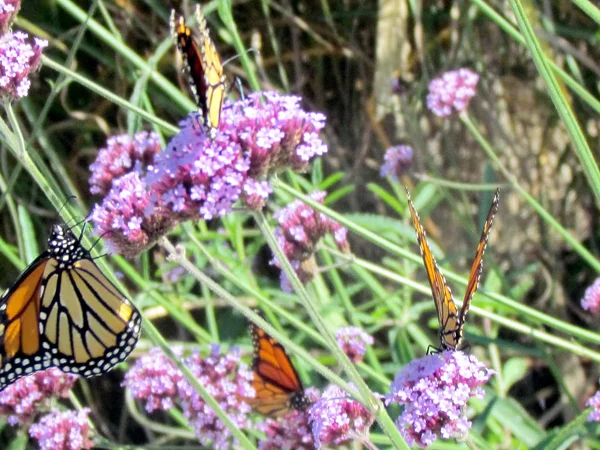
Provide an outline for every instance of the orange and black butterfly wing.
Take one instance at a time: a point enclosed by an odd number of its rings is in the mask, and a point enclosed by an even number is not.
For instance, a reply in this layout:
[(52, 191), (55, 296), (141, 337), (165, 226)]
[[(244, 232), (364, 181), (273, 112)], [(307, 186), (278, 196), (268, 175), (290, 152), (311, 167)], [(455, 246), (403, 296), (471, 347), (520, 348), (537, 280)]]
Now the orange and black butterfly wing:
[(206, 108), (205, 95), (207, 88), (205, 78), (205, 72), (199, 47), (193, 38), (190, 30), (185, 24), (184, 16), (180, 16), (177, 22), (175, 18), (175, 10), (172, 10), (170, 24), (171, 28), (171, 32), (175, 39), (179, 50), (184, 60), (185, 69), (189, 78), (189, 84), (196, 102), (200, 108), (203, 115), (203, 120), (206, 115)]
[(200, 51), (202, 59), (202, 64), (204, 68), (204, 80), (206, 88), (205, 93), (205, 116), (207, 124), (210, 130), (215, 130), (219, 127), (221, 111), (227, 90), (227, 82), (223, 72), (223, 67), (215, 46), (210, 36), (205, 17), (202, 12), (201, 6), (197, 3), (196, 8), (196, 16), (200, 32)]
[(408, 188), (406, 188), (410, 211), (413, 223), (416, 230), (417, 238), (430, 286), (431, 286), (433, 298), (436, 308), (440, 328), (439, 333), (441, 350), (456, 349), (460, 342), (459, 328), (460, 328), (459, 314), (450, 289), (444, 277), (438, 267), (426, 239), (426, 234), (418, 215), (411, 200)]
[(295, 369), (283, 346), (258, 326), (251, 324), (251, 331), (254, 348), (254, 355), (252, 366), (254, 377), (252, 384), (256, 392), (256, 397), (247, 400), (254, 410), (264, 415), (271, 416), (280, 416), (292, 409), (304, 410), (311, 402), (305, 397), (303, 386)]
[(49, 262), (52, 270), (44, 280), (44, 293), (41, 300), (41, 317), (40, 326), (51, 349), (52, 365), (66, 372), (75, 373), (87, 377), (95, 376), (108, 371), (117, 364), (125, 360), (138, 342), (141, 318), (137, 310), (102, 273), (85, 249), (81, 249), (84, 254), (72, 260), (69, 269), (61, 269), (54, 259)]
[(483, 268), (483, 258), (492, 224), (499, 205), (499, 188), (495, 194), (486, 219), (471, 268), (467, 286), (463, 302), (459, 316), (459, 322), (461, 331), (462, 333), (462, 327), (472, 299), (478, 287)]
[(44, 253), (32, 262), (0, 300), (0, 391), (16, 380), (26, 375), (50, 366), (48, 356), (42, 347), (42, 338), (39, 331), (39, 318), (42, 282), (50, 256)]
[(201, 113), (203, 124), (208, 130), (213, 139), (220, 122), (220, 116), (227, 89), (227, 84), (222, 65), (214, 44), (210, 37), (208, 27), (200, 6), (196, 6), (196, 14), (199, 27), (199, 44), (193, 39), (191, 31), (186, 25), (183, 16), (176, 22), (174, 9), (171, 13), (171, 31), (177, 43), (179, 50), (183, 57), (187, 74), (189, 78), (189, 84)]
[(105, 373), (128, 356), (137, 343), (141, 329), (141, 317), (136, 309), (103, 274), (91, 258), (89, 253), (71, 231), (60, 226), (53, 226), (47, 250), (34, 260), (0, 300), (0, 391), (24, 375), (52, 367), (87, 377)]

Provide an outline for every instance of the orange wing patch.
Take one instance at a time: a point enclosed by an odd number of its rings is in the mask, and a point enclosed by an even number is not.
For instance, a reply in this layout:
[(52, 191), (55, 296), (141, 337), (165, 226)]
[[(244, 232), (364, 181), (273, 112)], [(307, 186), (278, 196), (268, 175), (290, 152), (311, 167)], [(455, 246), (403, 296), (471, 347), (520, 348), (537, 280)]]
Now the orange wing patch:
[(199, 27), (199, 44), (194, 41), (191, 31), (185, 24), (184, 16), (180, 16), (177, 22), (175, 18), (175, 9), (171, 13), (171, 32), (175, 39), (179, 50), (184, 60), (184, 67), (189, 79), (190, 88), (200, 109), (202, 121), (210, 136), (214, 138), (220, 123), (220, 116), (227, 89), (227, 82), (223, 72), (223, 68), (215, 46), (210, 36), (206, 21), (200, 5), (196, 5), (196, 16)]
[(6, 363), (16, 357), (27, 357), (36, 353), (40, 345), (39, 329), (38, 325), (40, 306), (40, 290), (47, 261), (43, 258), (38, 258), (18, 279), (2, 300), (0, 307), (0, 322), (2, 326), (0, 330), (0, 355), (2, 359), (2, 365), (0, 372), (1, 377)]
[(493, 198), (492, 203), (488, 212), (472, 265), (464, 298), (460, 313), (460, 320), (461, 324), (464, 323), (465, 317), (469, 309), (472, 298), (478, 287), (483, 270), (483, 257), (487, 244), (489, 235), (495, 215), (498, 209), (499, 203), (499, 189), (497, 189)]
[(56, 367), (65, 372), (76, 373), (87, 377), (105, 373), (129, 355), (139, 339), (141, 317), (135, 308), (102, 273), (92, 259), (89, 253), (69, 229), (54, 225), (48, 243), (48, 248), (22, 273), (14, 284), (0, 299), (0, 391), (21, 377), (51, 367)]
[(499, 190), (497, 190), (487, 217), (471, 269), (464, 300), (460, 312), (457, 308), (450, 289), (434, 258), (426, 239), (426, 234), (411, 200), (408, 188), (406, 189), (409, 207), (417, 238), (437, 312), (439, 325), (439, 335), (441, 350), (456, 350), (461, 343), (465, 318), (473, 296), (478, 286), (483, 266), (482, 260), (491, 226), (499, 204)]
[(254, 347), (254, 356), (252, 364), (254, 375), (252, 385), (256, 392), (256, 398), (245, 399), (255, 411), (268, 416), (280, 416), (293, 409), (304, 410), (310, 405), (310, 401), (304, 394), (304, 389), (296, 371), (284, 348), (273, 338), (262, 329), (254, 324), (250, 324)]

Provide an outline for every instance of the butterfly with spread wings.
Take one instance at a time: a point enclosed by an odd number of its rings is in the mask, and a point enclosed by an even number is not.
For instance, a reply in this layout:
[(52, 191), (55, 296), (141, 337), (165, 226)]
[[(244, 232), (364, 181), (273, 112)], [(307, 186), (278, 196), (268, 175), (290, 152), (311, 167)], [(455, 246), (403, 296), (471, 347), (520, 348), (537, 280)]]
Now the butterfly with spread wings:
[(416, 230), (417, 238), (436, 308), (439, 324), (439, 336), (441, 348), (439, 351), (448, 350), (457, 350), (462, 340), (464, 323), (472, 298), (478, 287), (483, 268), (483, 256), (494, 217), (497, 211), (499, 202), (499, 190), (496, 190), (491, 206), (486, 219), (471, 268), (462, 307), (458, 310), (449, 287), (444, 277), (440, 271), (428, 245), (424, 228), (421, 224), (417, 213), (411, 200), (408, 188), (406, 188), (411, 217)]
[(30, 264), (0, 300), (0, 391), (25, 375), (52, 367), (56, 367), (63, 371), (89, 377), (103, 374), (126, 359), (138, 342), (141, 328), (141, 318), (137, 310), (102, 273), (87, 250), (68, 228), (56, 224), (52, 229), (46, 250)]
[(256, 392), (256, 398), (245, 399), (254, 410), (264, 415), (276, 417), (281, 416), (292, 410), (306, 410), (311, 404), (310, 399), (305, 395), (303, 386), (293, 365), (283, 346), (261, 328), (252, 323), (250, 326), (254, 349), (252, 368), (254, 375), (252, 385)]
[(176, 22), (175, 10), (171, 10), (170, 28), (184, 61), (184, 68), (188, 75), (190, 87), (200, 111), (202, 124), (207, 130), (210, 137), (214, 138), (220, 123), (221, 112), (227, 89), (227, 82), (220, 59), (209, 33), (208, 27), (200, 5), (196, 5), (196, 16), (199, 28), (198, 43), (193, 39), (191, 30), (185, 25), (185, 20), (182, 15)]

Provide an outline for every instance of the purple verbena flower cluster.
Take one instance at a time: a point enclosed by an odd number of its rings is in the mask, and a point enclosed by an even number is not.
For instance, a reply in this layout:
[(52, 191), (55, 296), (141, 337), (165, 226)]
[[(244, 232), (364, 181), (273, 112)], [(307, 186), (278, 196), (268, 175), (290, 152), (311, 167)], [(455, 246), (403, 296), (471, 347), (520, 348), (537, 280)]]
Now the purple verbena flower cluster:
[(40, 450), (72, 450), (91, 449), (94, 443), (89, 439), (90, 429), (88, 418), (90, 410), (86, 408), (77, 412), (73, 411), (68, 411), (62, 412), (56, 409), (50, 413), (45, 415), (35, 424), (30, 427), (29, 432), (30, 436), (38, 440)]
[(366, 346), (374, 344), (374, 338), (359, 327), (351, 326), (346, 326), (337, 330), (335, 335), (337, 343), (352, 362), (356, 363), (362, 361), (366, 350)]
[(594, 281), (594, 283), (587, 288), (581, 301), (581, 305), (583, 309), (590, 311), (594, 316), (600, 316), (600, 277)]
[(5, 33), (0, 38), (0, 96), (10, 99), (13, 99), (25, 97), (28, 93), (31, 83), (28, 77), (30, 73), (34, 72), (39, 67), (42, 50), (49, 44), (46, 40), (35, 38), (31, 39), (26, 33), (18, 31), (13, 33)]
[(220, 133), (224, 134), (233, 142), (238, 142), (244, 153), (250, 156), (250, 164), (249, 177), (259, 180), (288, 168), (301, 172), (306, 170), (311, 159), (327, 153), (327, 147), (317, 135), (324, 128), (326, 119), (323, 114), (307, 112), (300, 107), (301, 98), (297, 96), (282, 95), (274, 91), (252, 93), (244, 99), (224, 108), (221, 120)]
[[(113, 186), (101, 204), (96, 206), (92, 215), (97, 234), (106, 235), (113, 249), (132, 257), (153, 244), (158, 238), (181, 221), (201, 219), (208, 220), (229, 214), (237, 200), (250, 209), (259, 210), (263, 207), (272, 190), (266, 178), (288, 167), (298, 171), (306, 169), (311, 158), (326, 152), (327, 148), (318, 137), (318, 133), (324, 126), (325, 118), (322, 114), (305, 112), (299, 106), (299, 97), (281, 95), (275, 92), (253, 93), (243, 100), (228, 105), (223, 109), (220, 128), (214, 139), (209, 139), (198, 121), (198, 113), (193, 113), (180, 123), (181, 130), (169, 143), (164, 151), (155, 155), (154, 160), (145, 168), (139, 164), (128, 172), (113, 180)], [(107, 180), (106, 164), (99, 161), (92, 165), (93, 179)]]
[(339, 445), (346, 441), (352, 440), (358, 437), (366, 439), (370, 428), (374, 420), (374, 416), (359, 402), (349, 397), (347, 393), (336, 385), (331, 385), (326, 388), (321, 397), (311, 408), (309, 412), (309, 420), (312, 425), (312, 431), (315, 442), (315, 448), (319, 449), (323, 445)]
[(209, 220), (226, 214), (231, 211), (233, 205), (240, 197), (249, 167), (249, 158), (243, 154), (238, 144), (228, 139), (221, 132), (214, 140), (208, 139), (202, 127), (198, 125), (195, 114), (180, 124), (182, 131), (170, 141), (165, 150), (157, 156), (155, 164), (149, 168), (145, 181), (153, 199), (153, 205), (167, 211), (178, 220), (199, 219)]
[(467, 400), (472, 397), (482, 398), (484, 394), (481, 386), (488, 381), (493, 373), (473, 356), (468, 356), (460, 351), (445, 351), (438, 354), (432, 354), (411, 362), (402, 369), (390, 386), (390, 393), (386, 397), (386, 404), (396, 402), (404, 406), (404, 410), (396, 423), (408, 444), (427, 447), (439, 437), (446, 439), (454, 437), (464, 437), (472, 425), (465, 415)]
[(278, 450), (282, 449), (311, 450), (315, 448), (314, 439), (310, 430), (308, 419), (308, 413), (305, 411), (300, 411), (292, 410), (279, 420), (268, 418), (257, 427), (266, 434), (266, 439), (259, 441), (258, 446), (258, 450)]
[(142, 170), (153, 163), (156, 155), (161, 151), (161, 147), (158, 134), (154, 132), (140, 131), (132, 137), (125, 134), (112, 136), (107, 139), (106, 147), (99, 150), (96, 160), (89, 168), (92, 174), (90, 178), (90, 190), (91, 194), (106, 195), (109, 191), (114, 180), (134, 170), (141, 174)]
[[(126, 376), (123, 384), (129, 388), (135, 398), (147, 400), (146, 410), (150, 412), (156, 409), (167, 410), (176, 405), (181, 408), (202, 444), (217, 449), (231, 448), (232, 442), (231, 433), (206, 404), (171, 361), (158, 348), (136, 362)], [(209, 355), (203, 359), (197, 351), (182, 361), (190, 369), (200, 384), (204, 386), (220, 405), (235, 425), (240, 428), (246, 428), (251, 425), (248, 418), (251, 408), (243, 399), (256, 396), (251, 384), (253, 374), (244, 363), (240, 363), (240, 354), (237, 349), (222, 354), (218, 345), (213, 345)]]
[[(311, 450), (315, 448), (314, 439), (310, 428), (308, 411), (302, 411), (292, 410), (278, 419), (267, 418), (264, 422), (258, 424), (258, 429), (265, 433), (266, 439), (258, 441), (258, 450), (278, 450), (283, 449), (306, 450)], [(310, 387), (306, 389), (304, 393), (311, 403), (317, 401), (320, 396), (318, 389)]]
[(153, 207), (151, 196), (144, 183), (136, 172), (131, 172), (113, 181), (113, 186), (101, 204), (94, 207), (90, 218), (95, 224), (95, 233), (99, 236), (107, 236), (106, 244), (110, 251), (119, 252), (126, 256), (134, 256), (153, 244), (163, 235), (175, 226), (175, 221), (173, 217), (157, 208)]
[(0, 393), (0, 415), (4, 416), (8, 416), (7, 420), (10, 425), (15, 425), (19, 424), (24, 425), (31, 423), (38, 413), (47, 408), (51, 400), (55, 398), (65, 398), (76, 381), (78, 377), (75, 375), (65, 373), (56, 368), (51, 368), (30, 375), (22, 378), (10, 385)]
[(432, 80), (429, 85), (429, 93), (427, 97), (427, 107), (436, 115), (440, 117), (445, 117), (449, 116), (455, 112), (461, 112), (466, 110), (472, 97), (476, 94), (476, 87), (479, 80), (479, 75), (468, 68), (462, 68), (458, 70), (446, 72), (439, 78)]
[(597, 391), (586, 403), (586, 407), (593, 407), (593, 409), (588, 417), (587, 421), (600, 422), (600, 391)]
[(146, 399), (146, 409), (149, 413), (157, 409), (167, 411), (173, 407), (173, 400), (178, 396), (178, 384), (184, 380), (183, 375), (175, 365), (164, 353), (160, 348), (152, 349), (135, 363), (126, 374), (122, 385), (129, 388), (134, 398)]
[(401, 145), (388, 148), (384, 155), (384, 163), (381, 167), (380, 174), (383, 177), (388, 176), (396, 180), (405, 174), (412, 165), (413, 161), (413, 149), (409, 146)]
[[(235, 425), (239, 428), (248, 428), (251, 424), (248, 415), (251, 411), (250, 405), (241, 399), (255, 397), (255, 392), (251, 382), (254, 376), (253, 372), (244, 364), (240, 362), (240, 353), (237, 349), (224, 354), (220, 353), (219, 345), (214, 345), (208, 357), (202, 359), (197, 352), (184, 361), (201, 385), (203, 385), (221, 406)], [(186, 380), (179, 384), (179, 392), (184, 414), (194, 429), (201, 444), (217, 449), (226, 449), (231, 447), (231, 433), (206, 404)]]
[[(350, 248), (347, 239), (347, 229), (338, 223), (299, 200), (295, 200), (287, 206), (278, 211), (274, 216), (279, 224), (274, 233), (280, 246), (302, 282), (309, 282), (314, 276), (315, 263), (313, 255), (317, 244), (326, 234), (332, 234), (336, 244), (341, 251), (349, 252)], [(322, 204), (327, 192), (315, 191), (309, 197)], [(281, 272), (281, 287), (284, 291), (291, 292), (289, 281), (283, 272)], [(281, 266), (277, 258), (273, 258), (270, 263), (280, 268)]]
[(15, 17), (20, 9), (21, 5), (21, 0), (0, 0), (0, 34), (6, 33), (10, 28)]

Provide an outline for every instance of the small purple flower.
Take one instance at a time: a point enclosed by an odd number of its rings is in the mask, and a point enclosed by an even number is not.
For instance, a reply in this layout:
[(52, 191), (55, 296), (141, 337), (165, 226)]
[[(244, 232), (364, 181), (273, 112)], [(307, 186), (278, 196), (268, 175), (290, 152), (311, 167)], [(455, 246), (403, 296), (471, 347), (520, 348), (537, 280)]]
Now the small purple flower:
[(476, 94), (476, 87), (479, 80), (479, 75), (467, 68), (463, 68), (458, 70), (446, 72), (439, 78), (432, 80), (429, 85), (429, 93), (427, 97), (427, 107), (436, 115), (440, 117), (445, 117), (449, 116), (454, 112), (461, 112), (466, 110), (472, 97)]
[(112, 136), (107, 139), (106, 147), (99, 150), (95, 161), (89, 168), (92, 173), (90, 180), (90, 190), (91, 194), (107, 195), (112, 185), (112, 181), (134, 170), (141, 173), (147, 166), (152, 164), (156, 155), (161, 151), (159, 137), (156, 132), (140, 131), (132, 137), (125, 134)]
[(315, 442), (315, 448), (319, 449), (323, 445), (338, 445), (344, 442), (358, 438), (366, 439), (370, 428), (374, 420), (374, 416), (359, 402), (350, 398), (347, 393), (336, 385), (331, 385), (326, 388), (321, 397), (309, 410), (309, 420), (312, 424), (312, 431)]
[(384, 163), (381, 167), (380, 174), (383, 177), (388, 176), (396, 180), (405, 174), (412, 165), (413, 161), (413, 149), (409, 146), (401, 145), (399, 146), (391, 147), (386, 150), (384, 157)]
[[(205, 387), (220, 405), (235, 425), (240, 428), (246, 428), (252, 426), (248, 416), (252, 408), (242, 399), (255, 397), (255, 392), (251, 384), (254, 374), (245, 364), (240, 362), (240, 352), (236, 350), (221, 354), (219, 345), (213, 345), (209, 357), (203, 358), (196, 352), (184, 361), (201, 385)], [(231, 448), (231, 433), (185, 379), (178, 383), (179, 394), (183, 412), (196, 434), (201, 444), (218, 450)]]
[[(347, 240), (347, 229), (324, 214), (317, 211), (299, 200), (295, 200), (287, 206), (278, 211), (274, 216), (278, 221), (279, 225), (274, 231), (278, 243), (291, 263), (302, 282), (308, 282), (313, 278), (316, 267), (313, 256), (317, 243), (327, 234), (332, 234), (335, 242), (340, 250), (346, 252), (350, 251), (349, 244)], [(315, 191), (309, 197), (322, 204), (327, 192)], [(282, 273), (281, 284), (282, 289), (287, 292), (290, 286), (286, 276)], [(278, 259), (273, 258), (270, 263), (281, 268)]]
[(586, 402), (586, 406), (595, 408), (591, 412), (587, 420), (588, 421), (600, 422), (600, 391), (598, 391)]
[(21, 6), (21, 0), (0, 0), (0, 35), (5, 33), (9, 30), (11, 25)]
[(63, 398), (67, 397), (70, 390), (78, 378), (77, 375), (67, 374), (56, 368), (51, 368), (30, 375), (22, 378), (10, 385), (0, 393), (0, 415), (4, 416), (8, 416), (8, 423), (11, 425), (30, 423), (39, 411), (48, 407), (51, 399), (56, 398)]
[(374, 342), (374, 338), (359, 327), (351, 326), (343, 327), (337, 330), (335, 336), (338, 344), (351, 361), (355, 363), (362, 361), (364, 355), (366, 350), (366, 345), (372, 345)]
[(127, 373), (121, 386), (126, 386), (131, 392), (134, 398), (147, 400), (145, 409), (149, 412), (159, 409), (167, 411), (173, 407), (174, 403), (178, 398), (178, 384), (184, 379), (183, 375), (175, 365), (164, 353), (160, 348), (154, 348), (145, 355), (141, 357)]
[[(311, 450), (315, 448), (314, 439), (310, 429), (308, 411), (291, 410), (277, 420), (268, 418), (263, 422), (258, 425), (258, 429), (265, 433), (266, 439), (258, 441), (258, 450), (278, 450), (283, 449), (306, 450)], [(309, 400), (311, 404), (317, 401), (320, 396), (319, 390), (311, 387), (306, 389), (304, 393)]]
[(467, 400), (472, 397), (481, 398), (485, 395), (481, 386), (486, 383), (494, 372), (488, 369), (472, 355), (468, 356), (460, 351), (445, 351), (438, 354), (432, 354), (411, 362), (402, 369), (390, 386), (390, 393), (386, 397), (386, 404), (396, 402), (404, 406), (404, 411), (395, 423), (410, 446), (417, 445), (421, 447), (427, 447), (439, 437), (446, 439), (465, 436), (472, 425), (465, 415)]
[(219, 133), (224, 135), (233, 143), (239, 145), (243, 152), (250, 156), (249, 177), (255, 180), (262, 180), (287, 168), (302, 172), (306, 170), (309, 162), (314, 157), (327, 153), (327, 147), (317, 135), (324, 128), (326, 119), (323, 114), (304, 111), (300, 106), (301, 97), (280, 94), (273, 91), (252, 93), (243, 100), (237, 102), (223, 109)]
[(28, 75), (36, 70), (39, 65), (42, 51), (49, 43), (45, 40), (36, 38), (30, 39), (26, 33), (22, 32), (16, 32), (12, 33), (7, 33), (0, 37), (0, 95), (13, 99), (25, 97), (28, 93), (31, 84)]
[(581, 305), (583, 309), (590, 311), (594, 316), (600, 316), (600, 277), (594, 281), (594, 283), (587, 288), (581, 301)]
[(242, 203), (247, 207), (252, 210), (258, 211), (263, 209), (269, 196), (272, 192), (272, 188), (269, 182), (265, 180), (261, 181), (256, 181), (249, 177), (243, 187), (242, 198)]
[(39, 421), (31, 426), (29, 430), (30, 436), (38, 441), (40, 450), (70, 450), (91, 449), (94, 443), (89, 439), (90, 431), (90, 427), (88, 422), (88, 418), (90, 410), (87, 407), (77, 412), (73, 411), (68, 411), (62, 412), (57, 409), (48, 414), (43, 416)]
[(111, 251), (121, 253), (126, 256), (134, 256), (155, 243), (157, 239), (163, 235), (174, 226), (174, 219), (166, 213), (160, 214), (159, 208), (153, 208), (150, 195), (145, 184), (136, 172), (131, 172), (115, 180), (111, 189), (101, 204), (96, 205), (91, 214), (91, 220), (95, 223), (95, 234), (107, 238), (107, 246)]
[(153, 208), (159, 208), (169, 213), (176, 220), (202, 219), (207, 220), (223, 216), (231, 211), (234, 203), (239, 199), (248, 175), (249, 159), (242, 151), (239, 145), (222, 133), (218, 134), (214, 140), (208, 139), (204, 130), (198, 123), (197, 113), (193, 113), (180, 123), (181, 131), (169, 143), (164, 151), (157, 155), (155, 163), (150, 167), (144, 180), (153, 198)]

